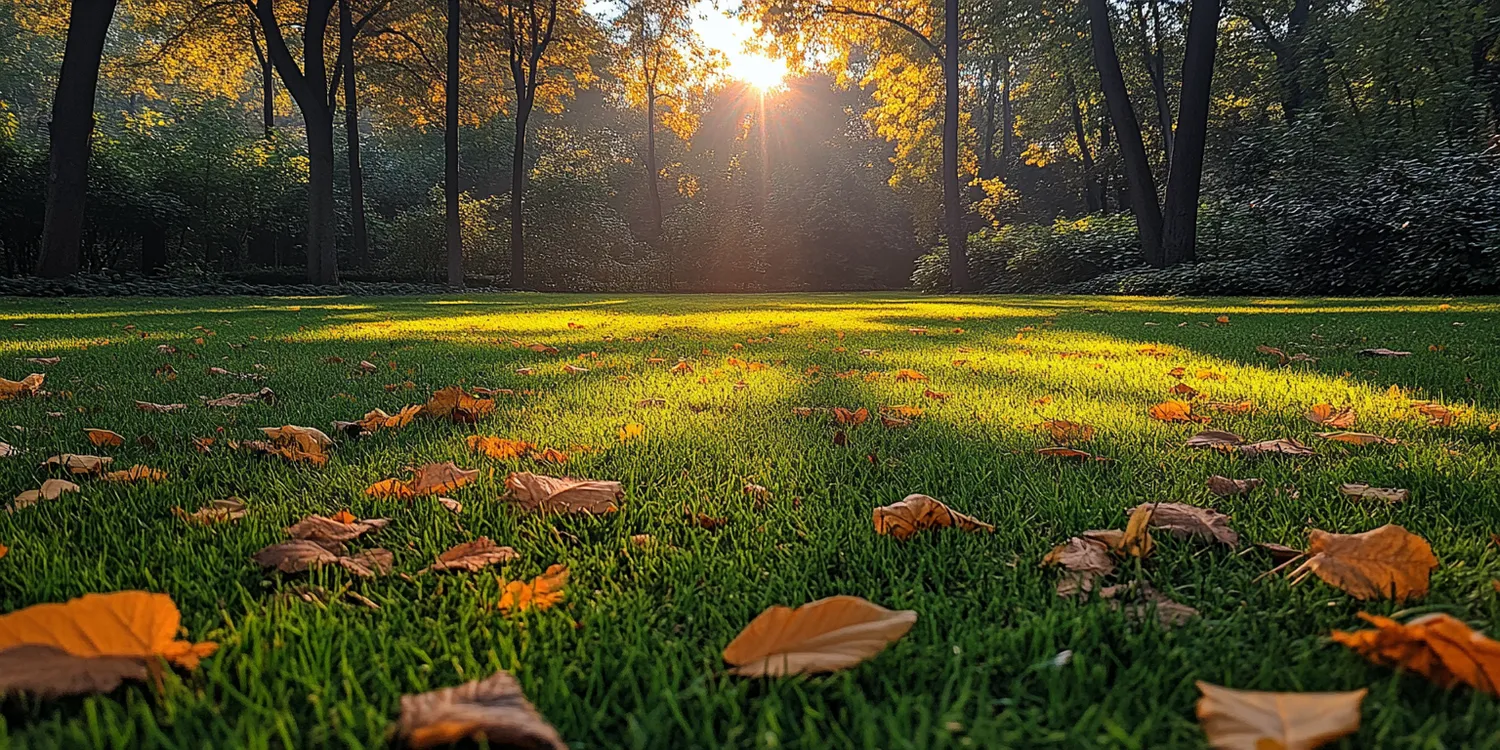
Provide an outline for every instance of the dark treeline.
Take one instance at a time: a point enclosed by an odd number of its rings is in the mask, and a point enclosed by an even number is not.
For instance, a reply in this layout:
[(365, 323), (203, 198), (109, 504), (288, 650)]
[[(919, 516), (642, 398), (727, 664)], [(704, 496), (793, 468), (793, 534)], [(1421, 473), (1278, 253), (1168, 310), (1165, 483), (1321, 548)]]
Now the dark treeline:
[(626, 0), (590, 6), (571, 0), (0, 0), (0, 247), (7, 277), (109, 271), (171, 278), (224, 276), (267, 281), (396, 280), (545, 289), (735, 290), (919, 287), (947, 289), (1250, 293), (1288, 289), (1288, 270), (1317, 279), (1302, 290), (1360, 292), (1490, 292), (1500, 281), (1500, 0), (750, 0), (738, 12), (763, 30), (769, 51), (804, 64), (781, 85), (760, 88), (725, 73), (726, 52), (706, 49), (691, 24), (710, 7), (681, 0)]

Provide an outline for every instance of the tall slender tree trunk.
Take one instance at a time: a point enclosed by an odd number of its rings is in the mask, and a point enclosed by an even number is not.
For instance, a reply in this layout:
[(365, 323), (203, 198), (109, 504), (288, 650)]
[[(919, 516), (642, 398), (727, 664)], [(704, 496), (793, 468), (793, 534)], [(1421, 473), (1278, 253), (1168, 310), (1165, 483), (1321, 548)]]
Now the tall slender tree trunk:
[(359, 116), (356, 66), (353, 48), (356, 34), (350, 9), (350, 0), (339, 0), (340, 28), (340, 53), (343, 70), (344, 119), (346, 141), (352, 248), (351, 264), (358, 268), (364, 267), (370, 258), (364, 197), (363, 173), (361, 162)]
[(1167, 185), (1163, 235), (1164, 263), (1169, 266), (1196, 259), (1196, 228), (1211, 89), (1221, 11), (1221, 0), (1192, 0), (1186, 40), (1177, 138)]
[(1094, 59), (1122, 158), (1132, 210), (1135, 216), (1143, 257), (1146, 263), (1154, 267), (1164, 267), (1162, 244), (1163, 219), (1154, 179), (1143, 143), (1140, 127), (1129, 98), (1113, 38), (1107, 0), (1086, 0), (1089, 15)]
[(85, 199), (88, 187), (88, 168), (94, 124), (94, 102), (104, 43), (116, 6), (116, 0), (73, 0), (70, 11), (68, 32), (50, 123), (50, 161), (46, 202), (40, 250), (36, 273), (42, 277), (59, 278), (71, 275), (79, 270), (81, 257), (81, 237), (85, 221)]
[(1008, 176), (1010, 165), (1015, 161), (1014, 146), (1014, 134), (1015, 130), (1012, 100), (1012, 58), (1008, 55), (1005, 59), (1001, 81), (1001, 157), (999, 171), (999, 175), (1003, 178)]
[(335, 151), (333, 141), (333, 114), (325, 107), (318, 111), (304, 111), (307, 135), (309, 163), (308, 202), (307, 270), (309, 283), (328, 285), (337, 283), (336, 226), (336, 213), (334, 197), (334, 171)]
[(662, 239), (664, 219), (659, 187), (659, 170), (656, 151), (656, 114), (655, 109), (656, 95), (653, 82), (648, 80), (646, 95), (646, 145), (645, 164), (652, 237), (653, 243), (660, 244)]
[(251, 24), (250, 29), (250, 35), (251, 45), (260, 69), (262, 104), (262, 116), (263, 140), (272, 140), (275, 125), (274, 94), (275, 71), (274, 65), (262, 45), (256, 29), (257, 25)]
[(960, 68), (959, 0), (945, 0), (945, 25), (943, 51), (945, 82), (945, 110), (942, 135), (945, 224), (951, 285), (953, 291), (969, 291), (971, 286), (967, 262), (967, 231), (963, 219), (964, 214), (959, 170)]
[(1096, 172), (1096, 164), (1089, 146), (1081, 108), (1075, 86), (1070, 76), (1067, 85), (1076, 144), (1080, 151), (1083, 170), (1083, 193), (1086, 209), (1091, 213), (1102, 211), (1102, 192)]
[(1174, 144), (1173, 116), (1165, 78), (1165, 58), (1162, 42), (1159, 0), (1150, 0), (1151, 27), (1149, 33), (1145, 16), (1140, 16), (1139, 25), (1142, 42), (1141, 53), (1151, 81), (1164, 162), (1169, 167)]
[(988, 77), (988, 86), (982, 79), (980, 89), (984, 99), (984, 118), (981, 134), (980, 176), (987, 179), (995, 176), (995, 165), (994, 144), (996, 128), (996, 112), (998, 104), (999, 74), (999, 58), (992, 58), (987, 70), (981, 71), (981, 75)]
[(527, 289), (525, 264), (524, 229), (524, 196), (526, 188), (526, 134), (530, 111), (530, 102), (524, 100), (518, 103), (514, 140), (511, 188), (510, 234), (511, 244), (511, 286), (516, 289)]
[(448, 286), (459, 289), (465, 286), (460, 211), (460, 185), (459, 98), (460, 74), (459, 36), (461, 15), (460, 0), (447, 0), (445, 108), (445, 216)]

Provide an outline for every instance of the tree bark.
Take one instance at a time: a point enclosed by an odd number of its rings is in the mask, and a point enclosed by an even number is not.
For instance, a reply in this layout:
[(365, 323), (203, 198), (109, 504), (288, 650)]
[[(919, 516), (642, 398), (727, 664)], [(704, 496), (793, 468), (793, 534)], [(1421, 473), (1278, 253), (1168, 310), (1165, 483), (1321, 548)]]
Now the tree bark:
[[(996, 112), (999, 98), (998, 94), (1000, 71), (1000, 62), (998, 58), (992, 58), (988, 69), (981, 71), (982, 80), (980, 88), (984, 103), (984, 116), (981, 134), (980, 177), (987, 179), (995, 176), (994, 138), (996, 131)], [(987, 75), (989, 84), (986, 86), (982, 78)]]
[(445, 107), (445, 216), (448, 286), (455, 288), (464, 288), (463, 248), (460, 217), (459, 97), (460, 74), (459, 39), (461, 12), (459, 0), (447, 0)]
[(335, 156), (332, 113), (325, 109), (321, 112), (304, 111), (309, 155), (307, 266), (309, 284), (337, 284), (336, 234), (335, 229), (336, 215), (334, 197), (334, 164)]
[(945, 0), (945, 22), (943, 52), (945, 83), (944, 118), (942, 134), (944, 205), (951, 287), (954, 292), (969, 291), (971, 285), (967, 264), (967, 230), (964, 224), (959, 168), (960, 72), (959, 0)]
[(655, 109), (656, 95), (653, 82), (648, 78), (646, 96), (646, 153), (645, 163), (652, 237), (653, 243), (660, 244), (662, 238), (664, 221), (659, 186), (659, 170), (656, 151), (656, 116)]
[(1124, 166), (1126, 182), (1137, 227), (1143, 258), (1149, 266), (1164, 267), (1162, 247), (1162, 210), (1157, 198), (1155, 182), (1142, 140), (1141, 130), (1130, 101), (1114, 43), (1107, 0), (1086, 0), (1090, 20), (1093, 54)]
[(1151, 27), (1149, 31), (1144, 11), (1140, 11), (1138, 22), (1141, 44), (1140, 54), (1151, 81), (1164, 160), (1168, 170), (1174, 145), (1173, 117), (1165, 79), (1165, 57), (1161, 42), (1160, 15), (1158, 0), (1150, 0)]
[(526, 133), (530, 110), (530, 102), (523, 101), (518, 103), (514, 139), (511, 187), (511, 204), (510, 208), (511, 228), (511, 286), (515, 289), (525, 289), (527, 283), (525, 267), (525, 254), (523, 225), (524, 217), (524, 196), (526, 188), (526, 169), (525, 165)]
[(367, 265), (370, 255), (364, 199), (363, 173), (361, 163), (359, 117), (356, 66), (353, 49), (356, 33), (350, 9), (350, 0), (339, 0), (340, 32), (340, 54), (343, 71), (344, 120), (346, 141), (352, 249), (352, 264), (357, 268)]
[(1167, 266), (1196, 260), (1196, 228), (1211, 89), (1221, 10), (1220, 0), (1192, 0), (1187, 33), (1176, 143), (1168, 179), (1162, 240), (1164, 261)]
[(1001, 155), (999, 171), (999, 175), (1003, 178), (1008, 176), (1010, 165), (1015, 161), (1014, 146), (1014, 121), (1011, 84), (1012, 78), (1012, 60), (1008, 55), (1004, 62), (1003, 74), (1001, 80)]
[(68, 32), (50, 123), (50, 162), (47, 193), (40, 250), (36, 274), (53, 279), (69, 276), (79, 271), (92, 132), (94, 127), (94, 102), (104, 43), (116, 6), (116, 0), (73, 0), (70, 11)]

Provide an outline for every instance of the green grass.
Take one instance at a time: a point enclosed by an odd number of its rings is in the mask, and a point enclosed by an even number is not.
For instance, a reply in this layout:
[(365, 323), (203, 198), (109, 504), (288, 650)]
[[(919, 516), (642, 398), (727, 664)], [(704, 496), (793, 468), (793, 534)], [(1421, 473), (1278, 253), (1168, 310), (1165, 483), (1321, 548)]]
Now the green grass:
[[(223, 644), (198, 672), (79, 700), (0, 700), (0, 747), (370, 747), (384, 744), (401, 696), (512, 669), (531, 699), (574, 748), (1084, 748), (1199, 747), (1195, 679), (1242, 689), (1302, 691), (1369, 689), (1360, 733), (1337, 748), (1500, 747), (1500, 708), (1493, 697), (1373, 666), (1326, 638), (1331, 629), (1360, 627), (1356, 612), (1447, 612), (1485, 630), (1498, 618), (1500, 451), (1488, 425), (1500, 418), (1500, 302), (1417, 300), (1168, 300), (1076, 298), (945, 298), (868, 294), (668, 297), (628, 296), (0, 301), (0, 377), (45, 370), (54, 398), (0, 402), (0, 437), (27, 452), (0, 462), (2, 498), (39, 484), (43, 457), (92, 450), (81, 429), (103, 426), (126, 436), (116, 468), (142, 462), (171, 473), (158, 485), (85, 482), (83, 491), (0, 518), (0, 612), (92, 593), (138, 588), (172, 595), (190, 638)], [(1051, 546), (1084, 529), (1121, 527), (1127, 509), (1144, 501), (1185, 501), (1226, 511), (1245, 540), (1304, 545), (1309, 527), (1352, 533), (1395, 522), (1429, 540), (1441, 562), (1428, 597), (1402, 605), (1358, 602), (1316, 580), (1255, 579), (1272, 565), (1267, 555), (1163, 538), (1142, 569), (1149, 582), (1203, 614), (1175, 631), (1131, 622), (1104, 603), (1059, 600), (1039, 560)], [(565, 605), (515, 618), (501, 616), (495, 575), (452, 574), (355, 580), (336, 568), (296, 577), (262, 573), (248, 559), (304, 514), (342, 510), (393, 519), (372, 541), (396, 552), (396, 570), (412, 574), (449, 546), (485, 534), (523, 554), (500, 573), (521, 578), (562, 562), (573, 569)], [(866, 664), (832, 676), (761, 681), (728, 676), (719, 652), (764, 607), (847, 593), (920, 613), (912, 632)], [(490, 419), (472, 427), (425, 422), (358, 442), (342, 438), (322, 470), (222, 449), (201, 456), (189, 438), (251, 439), (260, 425), (315, 425), (421, 401), (431, 390), (454, 384), (515, 388)], [(623, 482), (622, 512), (601, 518), (520, 516), (498, 501), (505, 472), (551, 467), (474, 456), (463, 443), (474, 432), (597, 451), (576, 453), (566, 473)], [(1254, 461), (1181, 447), (1196, 428), (1150, 421), (1146, 408), (1165, 399), (1175, 365), (1214, 399), (1255, 401), (1258, 414), (1216, 417), (1213, 425), (1256, 439), (1294, 436), (1319, 448), (1316, 458)], [(411, 465), (448, 460), (485, 470), (457, 518), (431, 502), (372, 500), (362, 489)], [(929, 533), (903, 543), (873, 533), (870, 509), (920, 491), (997, 526), (994, 534)], [(841, 448), (826, 417), (795, 418), (793, 406), (922, 405), (927, 413), (909, 428), (853, 427)], [(1319, 401), (1356, 407), (1360, 429), (1401, 438), (1401, 445), (1358, 448), (1317, 441), (1302, 411)], [(1116, 460), (1109, 464), (1069, 465), (1034, 455), (1046, 442), (1033, 428), (1046, 418), (1069, 418), (1098, 430), (1088, 449)], [(278, 403), (211, 410), (197, 400), (259, 385), (206, 374), (213, 364), (244, 373), (261, 364)], [(252, 509), (239, 524), (191, 528), (171, 515), (234, 494)], [(1428, 427), (1388, 386), (1467, 410), (1455, 427)], [(1336, 486), (1351, 481), (1411, 489), (1412, 500), (1397, 507), (1348, 501)], [(1211, 498), (1203, 483), (1213, 473), (1265, 479), (1268, 486), (1242, 498)], [(342, 597), (309, 604), (293, 588), (355, 589), (381, 605), (375, 612)], [(922, 384), (892, 382), (896, 368), (918, 368), (950, 401), (924, 400)], [(1277, 368), (1258, 343), (1319, 357), (1316, 365)], [(186, 415), (142, 414), (132, 400), (190, 403)], [(685, 523), (682, 506), (729, 519), (717, 532)], [(1353, 352), (1374, 345), (1414, 351), (1407, 359), (1357, 359)], [(760, 508), (741, 492), (747, 480), (769, 487), (775, 499)], [(650, 356), (694, 361), (694, 376), (673, 376)], [(622, 444), (616, 433), (628, 421), (645, 425), (644, 438)], [(723, 364), (729, 355), (770, 365), (746, 374)], [(510, 338), (560, 347), (553, 356), (511, 346)], [(1136, 353), (1149, 342), (1172, 352), (1163, 360)], [(663, 544), (638, 550), (632, 534), (652, 534)], [(878, 380), (834, 375), (852, 369), (884, 372)], [(1195, 380), (1197, 367), (1225, 374), (1225, 382)], [(23, 358), (53, 355), (62, 363), (42, 369)], [(152, 375), (165, 362), (180, 372), (173, 382)], [(381, 367), (362, 377), (350, 365), (363, 359)], [(651, 396), (667, 399), (666, 408), (636, 408)], [(196, 346), (199, 324), (217, 332)], [(566, 376), (565, 361), (592, 369)]]

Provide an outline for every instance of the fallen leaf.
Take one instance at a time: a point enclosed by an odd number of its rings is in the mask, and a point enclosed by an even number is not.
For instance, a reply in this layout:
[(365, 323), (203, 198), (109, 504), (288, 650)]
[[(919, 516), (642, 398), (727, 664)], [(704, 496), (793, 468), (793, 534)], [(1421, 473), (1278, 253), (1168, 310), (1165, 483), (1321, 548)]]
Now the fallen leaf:
[(1285, 693), (1235, 690), (1200, 681), (1196, 681), (1202, 696), (1197, 703), (1196, 713), (1209, 745), (1219, 750), (1312, 750), (1359, 730), (1361, 702), (1369, 691)]
[(1353, 426), (1356, 421), (1356, 416), (1351, 406), (1336, 410), (1331, 405), (1324, 403), (1319, 403), (1310, 408), (1305, 415), (1307, 419), (1315, 424), (1340, 429), (1346, 429)]
[(7, 457), (13, 457), (20, 454), (21, 450), (7, 443), (0, 441), (0, 458)]
[(466, 441), (470, 449), (499, 460), (507, 460), (517, 458), (537, 448), (533, 444), (523, 441), (497, 437), (473, 435), (468, 437)]
[(1316, 433), (1318, 437), (1328, 440), (1364, 446), (1375, 444), (1398, 444), (1399, 440), (1378, 435), (1366, 433), (1341, 431), (1339, 432), (1324, 432)]
[(648, 398), (640, 400), (636, 404), (637, 408), (660, 408), (666, 406), (666, 400), (662, 398)]
[(1368, 348), (1356, 351), (1356, 356), (1365, 357), (1404, 357), (1408, 356), (1412, 353), (1408, 351), (1398, 351), (1385, 348)]
[(627, 423), (619, 429), (618, 434), (621, 442), (626, 442), (641, 437), (644, 433), (644, 426), (638, 423)]
[(1398, 601), (1425, 595), (1428, 589), (1430, 572), (1439, 564), (1426, 540), (1395, 525), (1386, 525), (1376, 529), (1358, 534), (1337, 534), (1314, 529), (1309, 532), (1309, 559), (1290, 574), (1298, 582), (1308, 574), (1314, 574), (1327, 583), (1361, 600), (1388, 598)]
[(514, 472), (506, 476), (507, 499), (526, 511), (544, 513), (582, 513), (599, 514), (618, 511), (616, 502), (623, 497), (623, 489), (619, 482), (568, 478), (557, 478), (525, 472)]
[(433, 393), (427, 403), (423, 405), (420, 413), (423, 417), (445, 419), (457, 423), (471, 423), (494, 412), (495, 402), (491, 399), (480, 399), (469, 395), (460, 386), (452, 386)]
[(215, 399), (203, 398), (205, 406), (216, 407), (235, 408), (256, 402), (275, 403), (275, 393), (269, 388), (261, 388), (257, 393), (230, 393)]
[(540, 715), (524, 695), (518, 683), (510, 673), (501, 671), (485, 679), (414, 695), (405, 695), (400, 699), (401, 713), (395, 729), (406, 745), (413, 748), (427, 748), (451, 745), (467, 740), (478, 743), (482, 738), (489, 747), (531, 750), (567, 750), (567, 746), (555, 729)]
[(1450, 426), (1456, 423), (1459, 413), (1437, 404), (1420, 404), (1416, 406), (1417, 412), (1428, 418), (1427, 422), (1429, 426)]
[(1080, 461), (1108, 462), (1110, 459), (1100, 456), (1096, 456), (1088, 452), (1064, 446), (1037, 448), (1036, 454), (1046, 457)]
[(1264, 484), (1264, 480), (1258, 478), (1234, 479), (1218, 475), (1212, 475), (1207, 481), (1207, 488), (1214, 494), (1222, 497), (1243, 495)]
[(279, 456), (289, 461), (295, 462), (302, 461), (318, 466), (325, 464), (328, 459), (326, 449), (332, 446), (333, 442), (328, 436), (317, 429), (292, 425), (286, 425), (278, 428), (264, 427), (259, 429), (270, 438), (269, 444), (259, 441), (246, 441), (243, 445), (253, 450)]
[(475, 540), (458, 544), (440, 554), (435, 563), (424, 570), (429, 571), (462, 571), (477, 572), (487, 567), (519, 559), (520, 555), (510, 546), (498, 546), (487, 537), (482, 536)]
[(1209, 421), (1207, 417), (1192, 414), (1192, 406), (1189, 402), (1173, 400), (1154, 405), (1148, 410), (1149, 416), (1157, 420), (1167, 422), (1196, 422), (1200, 423)]
[(795, 608), (772, 606), (755, 618), (724, 648), (723, 659), (734, 667), (731, 672), (739, 676), (758, 677), (832, 672), (852, 667), (872, 657), (906, 634), (916, 622), (917, 613), (909, 610), (891, 611), (858, 597), (841, 595), (818, 600)]
[(1145, 622), (1152, 614), (1163, 629), (1169, 629), (1183, 624), (1200, 613), (1194, 608), (1177, 602), (1144, 582), (1133, 582), (1126, 584), (1105, 587), (1099, 590), (1099, 598), (1110, 601), (1112, 608), (1123, 610), (1128, 620), (1135, 622)]
[(1219, 430), (1205, 430), (1193, 436), (1185, 443), (1185, 447), (1195, 449), (1206, 449), (1211, 448), (1215, 449), (1242, 445), (1246, 441), (1240, 436), (1231, 432)]
[(284, 573), (296, 573), (327, 564), (337, 564), (356, 576), (371, 577), (389, 572), (393, 562), (393, 555), (389, 551), (378, 548), (347, 556), (335, 552), (315, 541), (304, 539), (298, 539), (271, 545), (257, 552), (251, 559), (262, 567), (274, 568)]
[(345, 521), (349, 516), (331, 518), (314, 514), (306, 517), (286, 530), (287, 534), (297, 540), (306, 540), (314, 542), (345, 542), (359, 537), (366, 533), (383, 528), (390, 522), (385, 518)]
[(893, 375), (895, 382), (925, 382), (929, 378), (917, 370), (911, 369), (899, 369)]
[(1472, 629), (1461, 621), (1447, 614), (1435, 613), (1418, 617), (1404, 624), (1385, 617), (1360, 612), (1358, 616), (1374, 625), (1376, 629), (1351, 632), (1333, 631), (1333, 640), (1352, 649), (1374, 663), (1418, 673), (1440, 687), (1449, 688), (1461, 683), (1494, 696), (1500, 695), (1500, 643)]
[(502, 582), (502, 595), (498, 605), (499, 609), (507, 614), (519, 613), (530, 609), (545, 610), (561, 602), (566, 594), (564, 590), (570, 574), (567, 566), (555, 564), (548, 567), (546, 571), (529, 582), (519, 581)]
[(12, 512), (28, 507), (44, 500), (52, 500), (64, 493), (81, 491), (79, 485), (69, 481), (52, 478), (44, 481), (39, 489), (23, 491), (15, 497), (9, 509)]
[(972, 532), (993, 532), (994, 527), (967, 515), (953, 511), (945, 504), (931, 497), (920, 494), (911, 494), (899, 502), (874, 508), (873, 515), (875, 531), (880, 534), (890, 535), (899, 540), (904, 540), (921, 530), (953, 527)]
[(402, 428), (410, 424), (413, 419), (423, 411), (424, 405), (412, 405), (403, 408), (394, 415), (389, 414), (380, 409), (375, 409), (368, 412), (359, 420), (351, 422), (334, 421), (333, 426), (340, 431), (356, 435), (363, 433), (373, 433), (383, 430), (393, 430)]
[(0, 377), (0, 400), (8, 400), (20, 397), (38, 395), (45, 379), (45, 374), (33, 373), (18, 381), (13, 381)]
[(167, 472), (142, 465), (136, 464), (129, 469), (106, 473), (103, 478), (107, 481), (121, 483), (131, 483), (139, 481), (164, 481), (168, 476)]
[(1132, 517), (1144, 508), (1150, 513), (1149, 528), (1164, 530), (1178, 539), (1196, 537), (1223, 543), (1232, 548), (1237, 546), (1239, 536), (1228, 525), (1231, 517), (1213, 510), (1180, 503), (1161, 502), (1143, 504), (1132, 510)]
[(136, 401), (135, 404), (139, 410), (151, 413), (172, 413), (186, 411), (187, 407), (186, 404), (175, 403), (173, 404), (162, 404), (140, 401)]
[(79, 454), (62, 454), (49, 457), (42, 463), (43, 467), (58, 467), (65, 468), (71, 475), (102, 474), (112, 462), (113, 458)]
[(186, 521), (203, 524), (220, 523), (238, 520), (247, 514), (246, 506), (236, 497), (231, 497), (226, 499), (216, 500), (191, 513), (187, 512), (179, 507), (174, 507), (172, 511), (174, 515)]
[(868, 419), (869, 413), (867, 408), (862, 407), (853, 411), (840, 407), (836, 407), (832, 409), (832, 413), (837, 423), (841, 425), (855, 425), (862, 424)]
[(1072, 537), (1065, 543), (1055, 546), (1042, 560), (1042, 566), (1060, 566), (1069, 572), (1057, 585), (1058, 596), (1067, 597), (1093, 590), (1095, 580), (1112, 574), (1115, 569), (1115, 563), (1106, 542), (1086, 537)]
[(1244, 457), (1253, 458), (1276, 455), (1293, 456), (1309, 456), (1316, 455), (1315, 450), (1293, 439), (1287, 438), (1269, 440), (1238, 446), (1233, 450)]
[(1255, 412), (1256, 406), (1250, 401), (1232, 402), (1204, 401), (1195, 405), (1195, 409), (1200, 407), (1205, 411), (1226, 414), (1249, 414)]
[(84, 428), (84, 431), (89, 440), (93, 445), (101, 447), (117, 447), (123, 445), (124, 437), (110, 430), (97, 428)]
[(1197, 396), (1200, 391), (1184, 383), (1177, 383), (1169, 389), (1169, 393), (1182, 396), (1191, 399)]
[(46, 366), (54, 365), (60, 363), (60, 357), (56, 356), (51, 357), (34, 357), (25, 359), (29, 363), (38, 364)]
[(1389, 503), (1405, 502), (1409, 497), (1409, 489), (1379, 488), (1363, 483), (1345, 483), (1340, 486), (1340, 492), (1347, 497), (1357, 500), (1379, 500)]
[(404, 499), (422, 496), (443, 494), (470, 484), (478, 478), (479, 470), (469, 470), (459, 467), (451, 461), (440, 463), (429, 463), (417, 468), (410, 480), (386, 479), (367, 488), (366, 494), (375, 497), (387, 498), (391, 497)]
[(1039, 428), (1048, 432), (1055, 443), (1065, 444), (1071, 444), (1079, 442), (1086, 442), (1092, 439), (1095, 431), (1090, 426), (1065, 420), (1049, 420), (1042, 423)]
[(1141, 558), (1147, 557), (1155, 546), (1148, 531), (1152, 513), (1151, 504), (1144, 504), (1132, 510), (1125, 530), (1094, 530), (1083, 532), (1084, 537), (1103, 542), (1116, 554)]

